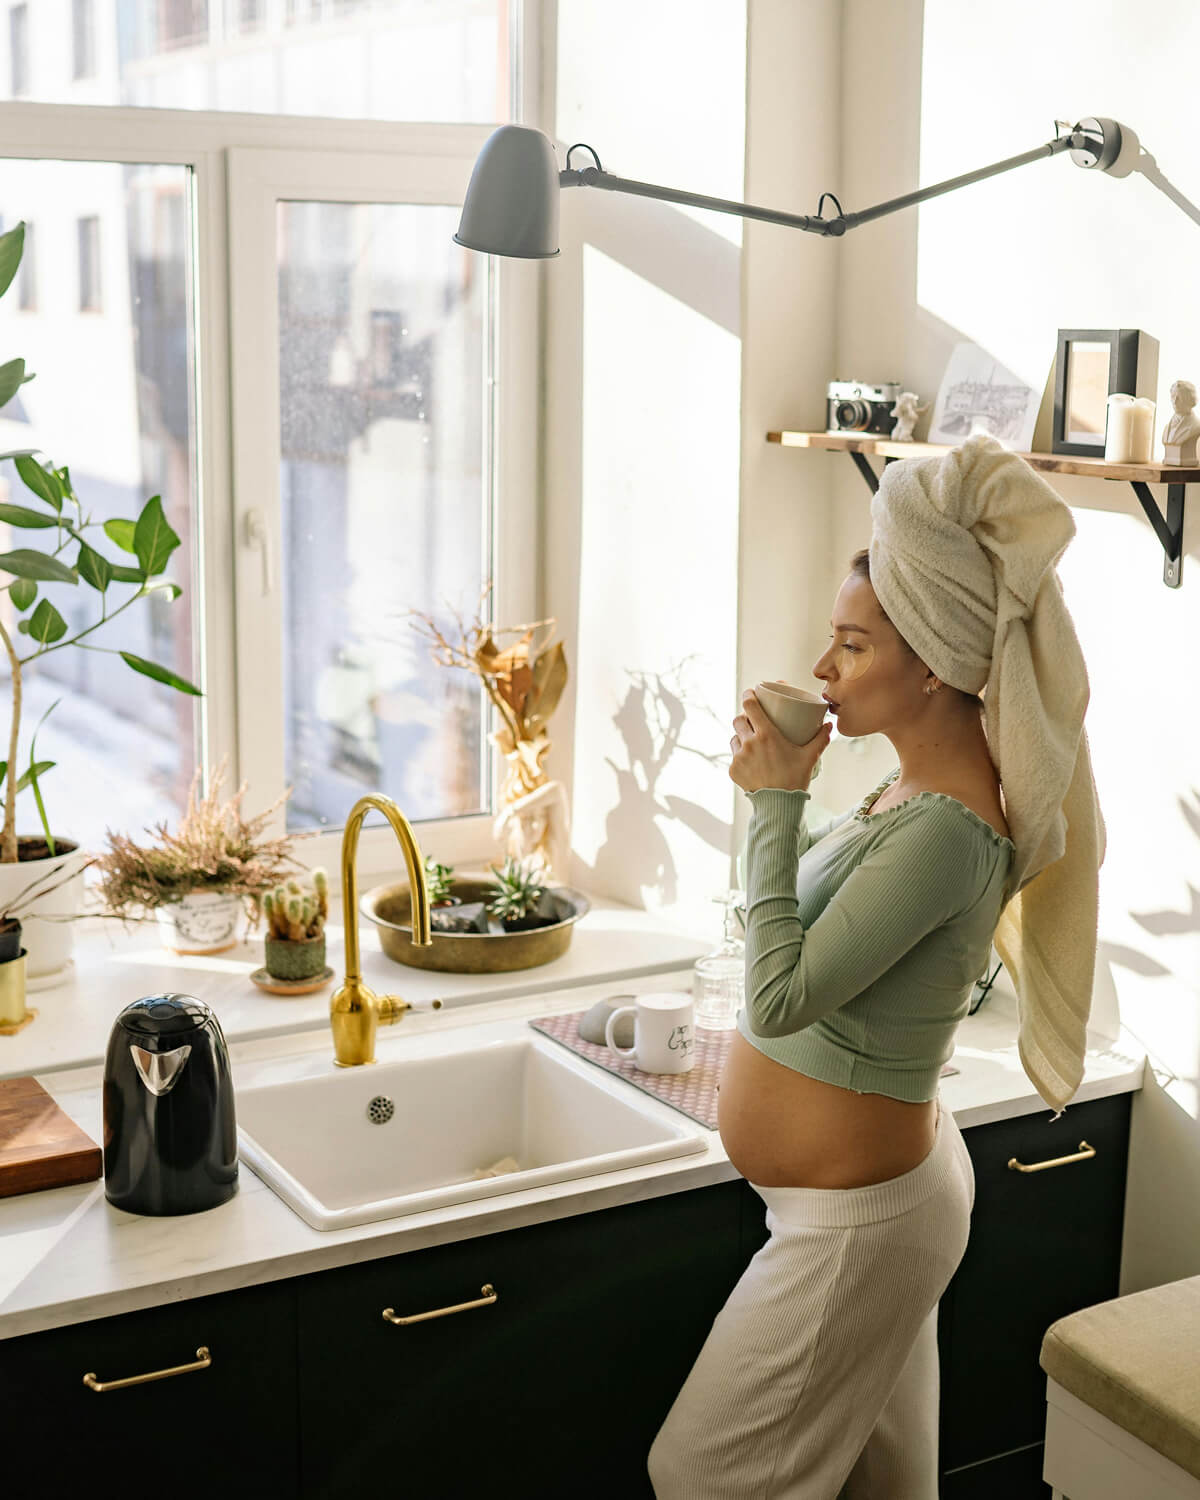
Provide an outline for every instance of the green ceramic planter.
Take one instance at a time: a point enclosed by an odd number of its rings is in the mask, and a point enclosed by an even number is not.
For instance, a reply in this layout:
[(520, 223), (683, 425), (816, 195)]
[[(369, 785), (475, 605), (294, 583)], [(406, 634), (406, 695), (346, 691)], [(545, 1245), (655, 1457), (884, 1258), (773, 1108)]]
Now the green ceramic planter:
[(325, 934), (315, 938), (294, 941), (267, 936), (265, 940), (265, 967), (272, 977), (283, 980), (299, 980), (316, 977), (324, 971), (326, 960)]

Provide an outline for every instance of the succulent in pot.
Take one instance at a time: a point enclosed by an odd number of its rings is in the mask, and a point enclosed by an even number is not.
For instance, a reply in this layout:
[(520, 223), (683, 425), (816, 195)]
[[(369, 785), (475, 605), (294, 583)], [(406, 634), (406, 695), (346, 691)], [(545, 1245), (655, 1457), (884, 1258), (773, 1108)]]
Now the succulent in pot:
[(496, 893), (487, 903), (487, 910), (502, 923), (507, 932), (518, 932), (552, 925), (561, 919), (539, 867), (528, 861), (518, 860), (509, 855), (501, 868), (491, 867)]
[(424, 859), (424, 866), (429, 903), (431, 908), (455, 906), (462, 904), (462, 898), (453, 894), (454, 875), (452, 866), (440, 863), (430, 855)]
[(326, 872), (318, 866), (307, 877), (297, 876), (279, 884), (263, 896), (262, 909), (268, 925), (265, 941), (265, 967), (272, 978), (287, 981), (310, 979), (321, 975), (325, 968), (325, 925), (328, 909), (328, 884)]

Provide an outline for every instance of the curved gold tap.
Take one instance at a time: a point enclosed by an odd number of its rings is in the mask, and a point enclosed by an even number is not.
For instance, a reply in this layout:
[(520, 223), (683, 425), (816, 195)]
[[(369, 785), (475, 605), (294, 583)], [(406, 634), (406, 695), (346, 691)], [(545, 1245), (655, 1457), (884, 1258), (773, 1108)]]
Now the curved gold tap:
[(422, 856), (412, 829), (394, 801), (380, 794), (369, 794), (356, 801), (343, 831), (341, 866), (346, 964), (345, 980), (329, 1002), (336, 1064), (343, 1067), (374, 1062), (376, 1025), (393, 1023), (409, 1008), (409, 1003), (398, 996), (378, 996), (362, 982), (357, 927), (357, 887), (355, 863), (359, 834), (367, 812), (373, 808), (383, 813), (399, 840), (405, 859), (411, 894), (412, 944), (431, 946), (429, 901)]

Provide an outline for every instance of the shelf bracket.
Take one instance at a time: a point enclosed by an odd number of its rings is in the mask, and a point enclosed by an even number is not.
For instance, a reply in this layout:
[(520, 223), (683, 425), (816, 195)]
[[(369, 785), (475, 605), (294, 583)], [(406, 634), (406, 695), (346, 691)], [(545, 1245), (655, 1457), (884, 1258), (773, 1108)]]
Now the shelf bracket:
[[(863, 453), (849, 449), (849, 454), (868, 486), (872, 494), (876, 493), (878, 489), (878, 479), (872, 467)], [(884, 468), (897, 460), (892, 456), (886, 456), (884, 460)]]
[(1146, 482), (1138, 480), (1130, 480), (1133, 489), (1164, 550), (1165, 554), (1163, 580), (1167, 586), (1178, 589), (1181, 585), (1183, 556), (1182, 551), (1186, 485), (1182, 483), (1167, 483), (1167, 509), (1164, 517)]

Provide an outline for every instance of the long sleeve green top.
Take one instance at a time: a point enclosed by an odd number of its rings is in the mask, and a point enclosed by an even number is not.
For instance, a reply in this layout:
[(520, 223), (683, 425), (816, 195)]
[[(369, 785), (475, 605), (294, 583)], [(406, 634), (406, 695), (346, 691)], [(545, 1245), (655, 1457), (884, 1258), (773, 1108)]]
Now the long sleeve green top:
[(955, 1029), (968, 1011), (972, 989), (988, 962), (1015, 845), (964, 804), (946, 794), (924, 791), (875, 815), (866, 810), (899, 773), (899, 766), (856, 807), (808, 827), (808, 791), (767, 788), (748, 793), (753, 806), (746, 847), (746, 1003), (736, 1019), (739, 1032), (765, 1055), (806, 1075), (858, 1092), (879, 1093), (914, 1103), (936, 1097), (940, 1069), (953, 1053)]

